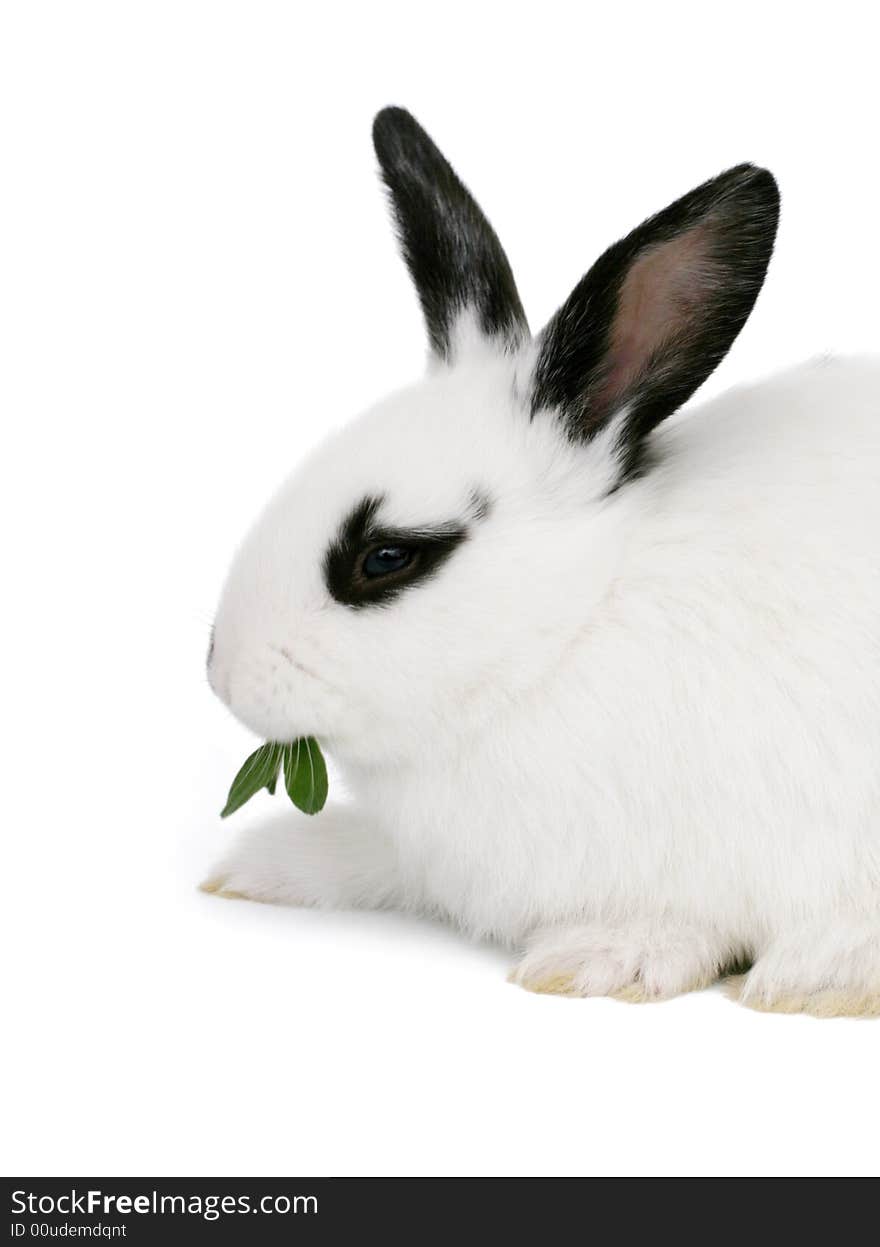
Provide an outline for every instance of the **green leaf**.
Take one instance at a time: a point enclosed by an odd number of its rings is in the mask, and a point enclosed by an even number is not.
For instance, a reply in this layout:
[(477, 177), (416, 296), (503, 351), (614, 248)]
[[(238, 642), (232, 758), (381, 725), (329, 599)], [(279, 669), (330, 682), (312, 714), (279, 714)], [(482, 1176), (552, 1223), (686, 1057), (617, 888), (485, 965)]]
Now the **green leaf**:
[(240, 808), (263, 787), (268, 788), (270, 792), (274, 791), (285, 747), (277, 744), (270, 743), (262, 746), (249, 756), (237, 774), (230, 789), (226, 804), (221, 813), (221, 817), (225, 818)]
[(326, 802), (328, 791), (328, 781), (325, 761), (317, 743), (312, 737), (300, 739), (284, 747), (284, 767), (286, 788), (291, 801), (302, 811), (311, 815), (321, 810)]

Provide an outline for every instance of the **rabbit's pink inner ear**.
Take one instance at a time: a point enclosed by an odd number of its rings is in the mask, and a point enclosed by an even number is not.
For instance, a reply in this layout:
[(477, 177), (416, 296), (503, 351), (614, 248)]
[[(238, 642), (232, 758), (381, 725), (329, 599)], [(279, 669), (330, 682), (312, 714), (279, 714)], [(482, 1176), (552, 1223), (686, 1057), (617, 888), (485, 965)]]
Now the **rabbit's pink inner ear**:
[(655, 369), (661, 369), (678, 346), (685, 346), (694, 331), (699, 329), (699, 317), (720, 277), (711, 260), (711, 222), (705, 221), (682, 234), (647, 250), (631, 264), (620, 287), (615, 314), (610, 331), (605, 366), (587, 398), (591, 422), (601, 422), (623, 405), (638, 391), (640, 380)]

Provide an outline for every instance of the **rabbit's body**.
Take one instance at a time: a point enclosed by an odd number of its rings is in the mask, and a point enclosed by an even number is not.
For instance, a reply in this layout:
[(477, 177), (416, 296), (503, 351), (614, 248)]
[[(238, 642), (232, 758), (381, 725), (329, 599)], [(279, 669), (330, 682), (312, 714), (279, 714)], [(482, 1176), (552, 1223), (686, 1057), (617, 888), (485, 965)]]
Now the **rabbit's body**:
[[(595, 563), (585, 563), (585, 612), (558, 639), (558, 659), (511, 701), (503, 684), (483, 704), (484, 720), (476, 726), (462, 706), (460, 734), (424, 745), (402, 769), (350, 762), (344, 770), (361, 806), (397, 846), (403, 904), (441, 911), (471, 932), (518, 944), (539, 926), (566, 921), (626, 922), (667, 916), (720, 934), (733, 950), (749, 953), (814, 913), (829, 916), (846, 908), (880, 918), (880, 361), (823, 360), (707, 403), (655, 435), (653, 471), (605, 502), (619, 523), (619, 550), (597, 603)], [(578, 570), (573, 550), (568, 593), (577, 598)]]
[(289, 816), (246, 837), (214, 873), (208, 890), (288, 903), (393, 907), (444, 916), (472, 934), (526, 949), (514, 978), (535, 990), (655, 999), (713, 981), (731, 965), (753, 961), (742, 998), (759, 1007), (838, 1013), (880, 1012), (880, 360), (819, 361), (707, 403), (664, 423), (710, 373), (744, 324), (763, 279), (776, 228), (777, 192), (769, 173), (742, 165), (691, 193), (607, 251), (538, 338), (531, 340), (509, 267), (491, 228), (446, 162), (408, 114), (389, 109), (376, 120), (376, 144), (427, 323), (436, 363), (427, 381), (390, 398), (312, 456), (272, 502), (236, 558), (218, 612), (209, 675), (215, 689), (245, 723), (269, 740), (316, 734), (337, 762), (353, 798), (311, 821)]

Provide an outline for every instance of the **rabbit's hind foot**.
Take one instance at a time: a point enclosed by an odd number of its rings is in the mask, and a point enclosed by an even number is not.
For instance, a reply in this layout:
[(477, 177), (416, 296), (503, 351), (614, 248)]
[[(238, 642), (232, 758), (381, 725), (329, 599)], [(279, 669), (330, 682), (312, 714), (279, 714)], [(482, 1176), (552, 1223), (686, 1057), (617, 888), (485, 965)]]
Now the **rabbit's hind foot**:
[(718, 979), (722, 966), (731, 962), (730, 950), (712, 936), (690, 926), (638, 922), (624, 928), (591, 925), (543, 928), (532, 936), (522, 958), (509, 977), (510, 981), (535, 993), (577, 997), (608, 996), (631, 1003), (656, 1002), (691, 991), (703, 989)]
[(820, 1018), (848, 1017), (855, 1018), (880, 1018), (880, 920), (831, 915), (821, 922), (777, 935), (758, 956), (748, 974), (728, 980), (724, 988), (728, 996), (755, 1011), (780, 1013), (801, 1013)]

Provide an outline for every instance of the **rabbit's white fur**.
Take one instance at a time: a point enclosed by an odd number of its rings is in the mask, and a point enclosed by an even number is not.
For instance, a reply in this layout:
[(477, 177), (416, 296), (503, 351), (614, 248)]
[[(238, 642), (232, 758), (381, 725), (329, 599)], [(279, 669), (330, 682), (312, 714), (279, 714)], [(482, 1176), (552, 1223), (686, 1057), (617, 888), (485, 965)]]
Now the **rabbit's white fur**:
[(533, 990), (654, 1000), (710, 982), (736, 964), (754, 963), (735, 991), (753, 1007), (826, 1013), (880, 1013), (880, 361), (817, 362), (667, 421), (725, 355), (749, 313), (765, 276), (778, 220), (778, 190), (770, 172), (741, 164), (696, 188), (605, 251), (534, 341), (505, 256), (493, 229), (434, 143), (405, 109), (387, 108), (374, 121), (374, 143), (432, 345), (434, 368), (426, 381), (377, 407), (311, 457), (271, 504), (235, 560), (217, 614), (210, 680), (237, 716), (268, 740), (316, 734), (339, 763), (354, 800), (309, 821), (291, 818), (247, 836), (205, 886), (221, 893), (311, 905), (393, 906), (445, 916), (468, 931), (524, 950), (513, 978)]
[[(268, 740), (315, 733), (339, 765), (354, 801), (310, 820), (293, 815), (247, 836), (214, 873), (208, 887), (264, 900), (321, 905), (393, 906), (444, 915), (471, 933), (526, 948), (514, 978), (537, 990), (658, 998), (711, 981), (733, 962), (754, 961), (742, 998), (757, 1007), (857, 1013), (880, 1009), (880, 361), (821, 360), (684, 412), (651, 435), (651, 470), (609, 494), (616, 473), (614, 429), (585, 445), (572, 445), (548, 412), (531, 419), (525, 397), (532, 354), (499, 352), (464, 323), (455, 361), (365, 415), (306, 462), (265, 512), (234, 563), (218, 610), (211, 682), (239, 718)], [(383, 518), (404, 528), (468, 518), (469, 537), (434, 577), (380, 609), (352, 610), (331, 600), (321, 561), (343, 518), (363, 496), (384, 496)], [(489, 500), (486, 516), (476, 519), (475, 497)]]

